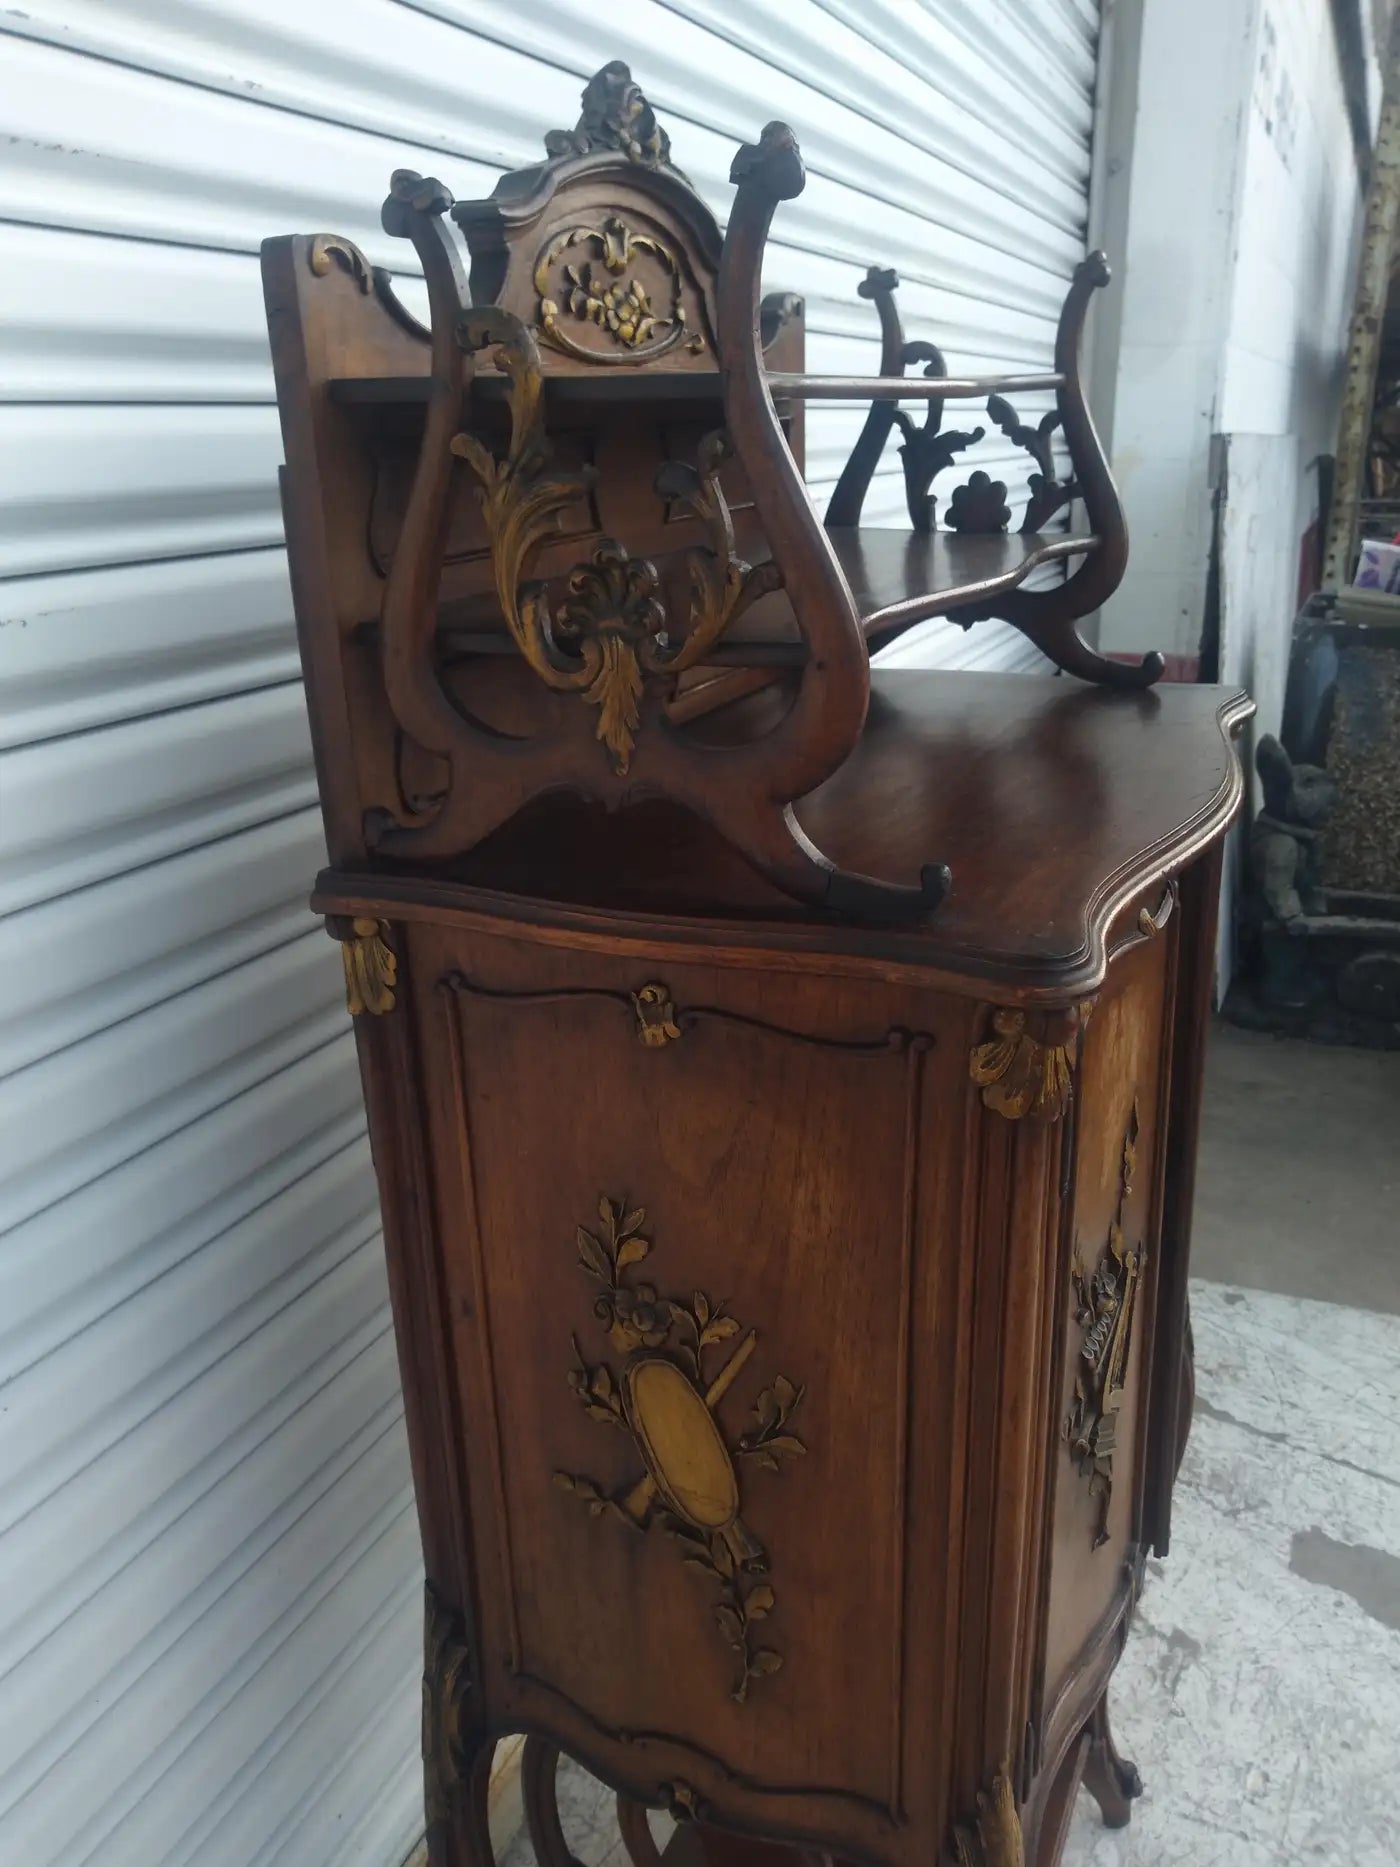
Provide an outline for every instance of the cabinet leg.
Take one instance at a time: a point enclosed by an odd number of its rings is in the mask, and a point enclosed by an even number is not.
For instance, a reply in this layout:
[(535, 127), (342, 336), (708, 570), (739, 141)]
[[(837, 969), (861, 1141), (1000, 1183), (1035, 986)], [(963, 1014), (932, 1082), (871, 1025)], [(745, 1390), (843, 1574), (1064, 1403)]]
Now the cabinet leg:
[(557, 1775), (560, 1754), (557, 1746), (543, 1739), (528, 1736), (523, 1747), (521, 1772), (523, 1804), (527, 1828), (538, 1867), (581, 1867), (567, 1845), (558, 1808)]
[(1110, 1728), (1105, 1694), (1096, 1708), (1088, 1728), (1090, 1742), (1082, 1781), (1098, 1804), (1105, 1824), (1110, 1827), (1123, 1827), (1131, 1820), (1131, 1801), (1142, 1794), (1142, 1783), (1136, 1766), (1117, 1752)]
[(1195, 1371), (1194, 1344), (1188, 1298), (1184, 1336), (1181, 1351), (1179, 1388), (1174, 1455), (1174, 1476), (1179, 1474), (1191, 1428), (1195, 1401)]
[(493, 1737), (467, 1747), (460, 1781), (450, 1788), (446, 1787), (431, 1756), (426, 1762), (427, 1848), (429, 1867), (496, 1867), (489, 1826), (489, 1791), (495, 1748)]

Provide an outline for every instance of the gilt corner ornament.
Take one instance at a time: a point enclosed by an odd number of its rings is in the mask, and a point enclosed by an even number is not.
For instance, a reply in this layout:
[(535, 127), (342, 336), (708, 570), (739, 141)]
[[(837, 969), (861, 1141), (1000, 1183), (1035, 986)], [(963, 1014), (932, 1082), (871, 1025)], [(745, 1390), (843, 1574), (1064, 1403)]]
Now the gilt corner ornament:
[(1008, 1007), (994, 1007), (991, 1014), (992, 1037), (973, 1046), (970, 1061), (970, 1080), (981, 1088), (983, 1105), (1010, 1120), (1029, 1118), (1052, 1124), (1062, 1118), (1072, 1098), (1073, 1069), (1077, 1054), (1079, 1035), (1096, 1001), (1088, 999), (1063, 1011), (1049, 1014), (1042, 1036), (1028, 1030), (1028, 1013)]
[(347, 1007), (351, 1016), (387, 1014), (394, 1009), (397, 978), (397, 957), (388, 943), (388, 923), (374, 918), (357, 917), (347, 923), (334, 920), (328, 923), (329, 930), (340, 943), (345, 976)]
[(676, 1009), (668, 989), (664, 984), (651, 982), (630, 994), (637, 1021), (638, 1036), (644, 1047), (661, 1048), (681, 1037), (681, 1031), (676, 1020)]
[(611, 1494), (588, 1477), (556, 1470), (554, 1483), (584, 1503), (591, 1517), (607, 1516), (635, 1532), (659, 1531), (673, 1541), (685, 1565), (704, 1575), (715, 1589), (714, 1621), (734, 1656), (733, 1700), (744, 1704), (755, 1681), (780, 1671), (784, 1658), (775, 1647), (759, 1644), (759, 1627), (776, 1606), (768, 1552), (744, 1520), (745, 1492), (739, 1471), (749, 1466), (775, 1472), (807, 1450), (790, 1425), (806, 1390), (779, 1374), (757, 1395), (751, 1429), (730, 1438), (717, 1416), (720, 1403), (755, 1351), (757, 1336), (699, 1289), (687, 1297), (668, 1298), (634, 1275), (653, 1247), (643, 1230), (647, 1213), (603, 1195), (598, 1202), (598, 1230), (577, 1227), (576, 1242), (582, 1270), (603, 1287), (592, 1312), (621, 1362), (589, 1364), (576, 1338), (568, 1383), (589, 1418), (630, 1436), (643, 1469), (634, 1482)]
[(466, 1739), (467, 1703), (472, 1683), (471, 1652), (463, 1622), (429, 1583), (425, 1587), (425, 1651), (422, 1690), (422, 1749), (425, 1783), (426, 1825), (429, 1831), (450, 1824), (452, 1809), (464, 1786), (468, 1764)]
[(636, 164), (648, 167), (670, 166), (670, 141), (625, 62), (614, 59), (597, 71), (583, 89), (581, 114), (573, 130), (556, 129), (545, 134), (546, 154), (555, 159), (581, 156), (600, 151), (617, 151)]
[(1144, 1255), (1142, 1246), (1125, 1244), (1124, 1219), (1135, 1176), (1140, 1122), (1138, 1101), (1134, 1099), (1124, 1133), (1117, 1205), (1106, 1245), (1092, 1273), (1087, 1270), (1077, 1248), (1072, 1273), (1076, 1309), (1075, 1318), (1081, 1332), (1072, 1404), (1063, 1429), (1073, 1461), (1100, 1505), (1093, 1546), (1098, 1548), (1108, 1541), (1108, 1517), (1112, 1493), (1117, 1418), (1124, 1394), (1133, 1317)]
[(975, 1817), (968, 1823), (958, 1823), (953, 1830), (952, 1851), (954, 1867), (1026, 1867), (1023, 1834), (1008, 1766), (1004, 1766), (987, 1789), (978, 1792)]

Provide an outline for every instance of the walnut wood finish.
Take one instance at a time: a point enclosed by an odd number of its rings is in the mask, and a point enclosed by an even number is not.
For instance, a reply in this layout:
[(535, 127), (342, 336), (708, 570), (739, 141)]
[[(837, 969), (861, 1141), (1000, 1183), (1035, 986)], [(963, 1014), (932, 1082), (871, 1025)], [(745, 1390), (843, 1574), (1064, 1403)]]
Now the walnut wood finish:
[[(313, 903), (341, 945), (369, 1112), (427, 1573), (423, 1743), (432, 1867), (489, 1867), (486, 1790), (494, 1741), (525, 1731), (525, 1807), (545, 1867), (572, 1867), (553, 1788), (561, 1750), (608, 1781), (635, 1867), (657, 1867), (646, 1810), (689, 1821), (708, 1867), (865, 1862), (875, 1867), (1053, 1867), (1081, 1779), (1119, 1821), (1137, 1780), (1114, 1750), (1103, 1706), (1150, 1546), (1163, 1549), (1184, 1417), (1188, 1220), (1220, 839), (1242, 793), (1231, 737), (1250, 710), (1242, 694), (1203, 688), (1113, 693), (1154, 673), (1099, 663), (1073, 623), (1121, 574), (1122, 524), (1077, 383), (1077, 338), (1097, 268), (1080, 268), (1061, 324), (1056, 395), (1092, 533), (1005, 535), (995, 482), (959, 487), (949, 536), (912, 480), (910, 536), (821, 525), (801, 479), (803, 375), (801, 303), (758, 293), (769, 222), (804, 181), (792, 132), (776, 124), (735, 159), (736, 195), (723, 242), (624, 65), (591, 81), (578, 124), (485, 202), (454, 205), (431, 177), (395, 176), (384, 223), (413, 241), (428, 278), (432, 328), (417, 324), (355, 248), (329, 235), (268, 242), (263, 261), (287, 455), (283, 501), (330, 858)], [(1021, 627), (1099, 683), (870, 671), (866, 640), (921, 615), (1017, 604)], [(899, 425), (922, 473), (952, 438), (913, 424), (877, 390), (841, 496), (857, 510), (879, 447)], [(871, 276), (889, 374), (924, 361), (930, 409), (956, 386), (934, 346), (905, 345), (884, 274)], [(1038, 462), (1042, 512), (1063, 507), (1045, 423), (1024, 425), (999, 384), (987, 413)], [(1017, 590), (1027, 567), (1063, 555), (1079, 565), (1057, 592)]]

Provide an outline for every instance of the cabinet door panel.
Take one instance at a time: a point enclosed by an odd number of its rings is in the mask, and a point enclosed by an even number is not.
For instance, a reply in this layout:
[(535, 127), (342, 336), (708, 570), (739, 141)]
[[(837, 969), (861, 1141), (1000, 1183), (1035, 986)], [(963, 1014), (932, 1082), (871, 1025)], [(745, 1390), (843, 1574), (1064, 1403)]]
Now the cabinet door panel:
[(1159, 1113), (1162, 1093), (1163, 1032), (1172, 940), (1167, 936), (1133, 948), (1115, 964), (1084, 1033), (1077, 1107), (1078, 1131), (1068, 1273), (1063, 1294), (1063, 1377), (1057, 1398), (1052, 1567), (1047, 1634), (1047, 1705), (1072, 1682), (1080, 1660), (1126, 1597), (1128, 1566), (1139, 1538), (1142, 1416), (1147, 1400), (1157, 1262)]
[[(956, 1318), (939, 1297), (939, 1239), (952, 1236), (959, 1194), (955, 1144), (925, 1113), (962, 1094), (966, 1013), (952, 1008), (953, 1041), (932, 1027), (944, 1002), (900, 991), (657, 961), (660, 997), (633, 1003), (649, 975), (632, 963), (489, 940), (473, 943), (419, 927), (409, 954), (426, 1076), (445, 1295), (462, 1404), (485, 1692), (502, 1720), (550, 1705), (637, 1760), (650, 1744), (682, 1744), (757, 1793), (806, 1794), (887, 1827), (901, 1817), (911, 1698), (931, 1701), (941, 1578), (925, 1561), (916, 1601), (906, 1589), (911, 1539), (937, 1526), (942, 1560), (955, 1455), (947, 1436)], [(937, 1415), (943, 1437), (930, 1474), (913, 1465), (912, 1433), (926, 1457)]]

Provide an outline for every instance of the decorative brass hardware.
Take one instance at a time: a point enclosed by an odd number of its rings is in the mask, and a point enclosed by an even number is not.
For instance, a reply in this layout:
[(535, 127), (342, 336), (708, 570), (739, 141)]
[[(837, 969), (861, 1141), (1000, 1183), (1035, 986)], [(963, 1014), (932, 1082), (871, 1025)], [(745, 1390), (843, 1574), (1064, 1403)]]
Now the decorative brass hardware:
[(1025, 1867), (1024, 1840), (1008, 1766), (1004, 1764), (987, 1790), (978, 1791), (976, 1814), (971, 1824), (956, 1824), (953, 1833), (953, 1859), (956, 1867)]
[(1146, 938), (1153, 938), (1164, 930), (1174, 909), (1179, 888), (1173, 878), (1166, 883), (1162, 899), (1155, 913), (1145, 907), (1140, 910), (1137, 920), (1138, 931)]
[(781, 575), (771, 563), (752, 568), (737, 556), (730, 513), (717, 476), (728, 451), (723, 435), (711, 434), (700, 443), (696, 468), (670, 462), (657, 474), (657, 493), (685, 505), (707, 529), (711, 546), (687, 554), (692, 603), (690, 626), (678, 643), (669, 638), (656, 569), (646, 560), (632, 560), (618, 541), (602, 538), (589, 560), (568, 574), (570, 597), (551, 619), (545, 584), (527, 579), (534, 558), (567, 507), (586, 492), (596, 478), (591, 467), (572, 473), (550, 470), (551, 452), (543, 422), (543, 381), (534, 333), (510, 314), (489, 308), (463, 314), (461, 339), (468, 351), (494, 346), (494, 360), (508, 377), (511, 435), (505, 460), (498, 462), (472, 433), (458, 433), (450, 445), (476, 476), (491, 550), (496, 593), (512, 638), (531, 669), (554, 691), (576, 693), (600, 711), (595, 736), (605, 746), (618, 777), (627, 775), (641, 720), (641, 701), (648, 676), (674, 677), (699, 663), (738, 614), (759, 596), (778, 587)]
[(600, 69), (589, 81), (582, 94), (582, 112), (574, 130), (551, 130), (545, 137), (546, 152), (553, 158), (580, 156), (600, 150), (615, 150), (644, 167), (670, 166), (670, 143), (638, 85), (633, 82), (628, 65), (616, 59)]
[(1133, 1316), (1143, 1258), (1143, 1246), (1126, 1247), (1122, 1223), (1136, 1168), (1140, 1108), (1135, 1097), (1124, 1134), (1119, 1195), (1106, 1246), (1092, 1275), (1086, 1271), (1077, 1248), (1072, 1272), (1077, 1321), (1082, 1332), (1072, 1405), (1063, 1428), (1074, 1462), (1101, 1506), (1093, 1545), (1096, 1549), (1108, 1540), (1108, 1516), (1112, 1491), (1117, 1415), (1123, 1399)]
[(340, 943), (345, 976), (347, 1004), (351, 1017), (366, 1013), (377, 1016), (394, 1010), (397, 973), (397, 959), (387, 940), (389, 928), (386, 922), (370, 918), (355, 918), (349, 924), (349, 931), (342, 934), (334, 922), (329, 928)]
[[(617, 215), (608, 215), (598, 227), (575, 226), (553, 236), (540, 251), (532, 278), (538, 298), (538, 321), (546, 342), (569, 355), (593, 363), (638, 365), (655, 360), (682, 342), (690, 354), (705, 350), (704, 336), (688, 331), (679, 263), (671, 249), (655, 236), (636, 233)], [(654, 307), (646, 286), (635, 276), (623, 278), (629, 266), (641, 256), (650, 256), (666, 277), (670, 301), (664, 310)], [(598, 349), (581, 345), (560, 322), (561, 303), (575, 319), (594, 324), (621, 348)], [(552, 270), (570, 247), (593, 246), (605, 276), (596, 277), (592, 260), (563, 265), (560, 285), (552, 284)]]
[(1139, 911), (1132, 927), (1109, 948), (1107, 957), (1110, 964), (1127, 951), (1156, 938), (1163, 932), (1170, 920), (1178, 898), (1178, 885), (1175, 879), (1168, 879), (1164, 887), (1162, 897), (1155, 912), (1144, 906)]
[(676, 1022), (675, 1006), (665, 985), (653, 982), (630, 994), (636, 1015), (639, 1039), (644, 1046), (659, 1048), (680, 1037), (681, 1032)]
[(620, 1372), (608, 1363), (589, 1365), (574, 1337), (575, 1361), (567, 1380), (589, 1417), (629, 1433), (644, 1466), (643, 1475), (626, 1490), (610, 1495), (588, 1478), (556, 1470), (553, 1482), (585, 1503), (592, 1517), (607, 1515), (633, 1530), (659, 1529), (676, 1542), (686, 1564), (710, 1577), (718, 1593), (713, 1617), (736, 1657), (735, 1702), (745, 1703), (752, 1681), (776, 1673), (784, 1663), (777, 1649), (754, 1645), (756, 1627), (775, 1606), (768, 1553), (743, 1520), (739, 1464), (746, 1459), (771, 1472), (807, 1450), (790, 1425), (805, 1390), (778, 1374), (759, 1394), (753, 1412), (756, 1425), (729, 1443), (717, 1419), (717, 1406), (755, 1350), (757, 1333), (749, 1328), (720, 1367), (706, 1367), (707, 1352), (741, 1334), (740, 1322), (697, 1289), (688, 1300), (660, 1297), (652, 1284), (633, 1280), (632, 1272), (652, 1252), (651, 1240), (641, 1233), (646, 1214), (603, 1195), (598, 1204), (599, 1232), (579, 1226), (576, 1236), (581, 1267), (605, 1288), (593, 1309), (614, 1350), (624, 1357)]
[(471, 1656), (464, 1623), (428, 1583), (425, 1587), (425, 1657), (423, 1678), (422, 1745), (425, 1779), (426, 1824), (429, 1831), (450, 1825), (452, 1808), (465, 1785), (467, 1769), (466, 1708), (472, 1681)]
[(347, 238), (322, 232), (312, 238), (308, 251), (308, 264), (313, 274), (323, 277), (329, 274), (333, 261), (354, 278), (363, 294), (370, 294), (374, 284), (373, 270), (363, 252)]
[(1050, 1014), (1043, 1039), (1027, 1031), (1028, 1013), (1007, 1007), (993, 1007), (991, 1018), (993, 1037), (972, 1047), (970, 1063), (970, 1079), (982, 1088), (983, 1105), (1013, 1121), (1027, 1116), (1053, 1124), (1063, 1116), (1072, 1095), (1072, 1073), (1080, 1033), (1096, 1002), (1091, 998), (1061, 1012)]

